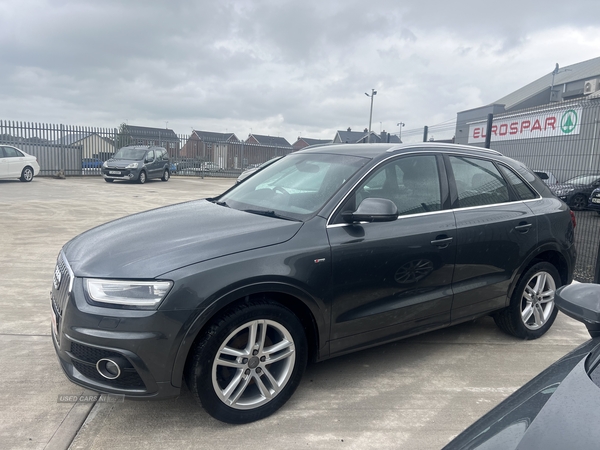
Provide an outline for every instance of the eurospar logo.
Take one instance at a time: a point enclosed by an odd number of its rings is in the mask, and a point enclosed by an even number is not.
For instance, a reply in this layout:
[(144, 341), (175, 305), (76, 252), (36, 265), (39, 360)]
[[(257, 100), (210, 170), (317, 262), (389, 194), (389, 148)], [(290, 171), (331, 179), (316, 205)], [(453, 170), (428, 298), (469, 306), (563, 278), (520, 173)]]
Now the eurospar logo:
[[(526, 115), (493, 121), (491, 132), (491, 142), (511, 140), (539, 138), (556, 136), (577, 135), (580, 131), (580, 120), (582, 107), (563, 110), (557, 110), (544, 113)], [(476, 124), (471, 124), (469, 128), (469, 136), (468, 143), (478, 143), (485, 142), (486, 138), (486, 122), (479, 122)]]

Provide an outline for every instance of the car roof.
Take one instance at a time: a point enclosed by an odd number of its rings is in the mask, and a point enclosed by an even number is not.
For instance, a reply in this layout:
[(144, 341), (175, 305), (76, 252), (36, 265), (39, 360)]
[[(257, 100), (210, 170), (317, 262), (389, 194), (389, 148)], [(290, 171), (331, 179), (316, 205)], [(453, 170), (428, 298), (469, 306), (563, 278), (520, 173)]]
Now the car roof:
[(314, 153), (329, 153), (343, 155), (351, 155), (372, 158), (392, 153), (408, 153), (417, 150), (424, 150), (467, 153), (473, 155), (499, 156), (503, 156), (500, 152), (490, 149), (479, 147), (464, 145), (443, 143), (427, 142), (422, 143), (402, 144), (387, 143), (381, 144), (323, 144), (307, 147), (297, 152)]

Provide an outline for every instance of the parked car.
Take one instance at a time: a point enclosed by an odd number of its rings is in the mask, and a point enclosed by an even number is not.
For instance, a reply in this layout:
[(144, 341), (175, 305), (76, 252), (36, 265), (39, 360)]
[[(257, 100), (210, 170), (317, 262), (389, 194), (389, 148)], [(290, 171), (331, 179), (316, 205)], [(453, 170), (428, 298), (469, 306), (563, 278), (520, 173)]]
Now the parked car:
[(600, 407), (600, 311), (600, 286), (595, 284), (574, 284), (559, 289), (554, 297), (558, 309), (586, 325), (592, 338), (549, 367), (468, 428), (447, 445), (443, 450), (468, 450), (565, 449), (597, 449), (600, 441)]
[(242, 172), (236, 181), (238, 183), (245, 179), (251, 175), (264, 168), (267, 167), (278, 160), (282, 158), (282, 156), (277, 156), (261, 164), (257, 164), (249, 165), (247, 169)]
[(15, 147), (6, 145), (2, 145), (0, 148), (0, 178), (5, 179), (18, 178), (24, 182), (30, 182), (35, 175), (39, 174), (40, 168), (36, 157), (28, 154), (21, 150)]
[(588, 200), (588, 202), (587, 209), (595, 211), (599, 214), (600, 214), (600, 188), (597, 188), (592, 191)]
[(83, 169), (96, 168), (100, 168), (102, 167), (103, 161), (97, 158), (83, 158), (82, 161), (82, 167)]
[(102, 168), (102, 173), (106, 182), (112, 182), (115, 180), (121, 180), (136, 181), (142, 184), (149, 179), (156, 178), (160, 178), (164, 181), (168, 181), (170, 177), (170, 160), (166, 149), (162, 147), (150, 146), (127, 146), (118, 150), (113, 157), (103, 163)]
[(317, 361), (490, 314), (502, 330), (523, 339), (537, 339), (549, 329), (555, 319), (554, 294), (557, 287), (571, 282), (575, 258), (573, 213), (527, 167), (492, 150), (447, 144), (425, 143), (410, 145), (382, 144), (343, 144), (310, 148), (290, 154), (216, 197), (161, 208), (119, 219), (86, 232), (68, 242), (59, 253), (51, 294), (54, 345), (65, 374), (73, 382), (96, 391), (156, 399), (179, 395), (184, 377), (193, 396), (217, 419), (232, 423), (246, 423), (266, 417), (283, 405), (298, 386), (308, 359)]
[(582, 210), (586, 208), (588, 204), (588, 200), (592, 192), (595, 188), (600, 186), (600, 174), (593, 174), (589, 175), (580, 175), (558, 184), (549, 186), (550, 190), (558, 197), (565, 202), (574, 210)]
[(216, 163), (210, 161), (206, 161), (208, 162), (205, 162), (200, 165), (200, 169), (201, 171), (210, 172), (219, 172), (224, 171), (222, 167)]
[(553, 174), (553, 173), (547, 170), (544, 170), (534, 169), (533, 172), (540, 177), (540, 178), (547, 186), (558, 184), (558, 182), (556, 178)]

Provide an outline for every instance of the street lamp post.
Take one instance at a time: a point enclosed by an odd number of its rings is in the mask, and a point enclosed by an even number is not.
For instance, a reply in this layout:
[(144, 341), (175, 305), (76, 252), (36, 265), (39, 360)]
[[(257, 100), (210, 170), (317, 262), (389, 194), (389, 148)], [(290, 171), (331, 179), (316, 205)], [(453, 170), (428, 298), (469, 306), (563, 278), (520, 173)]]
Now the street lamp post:
[(396, 124), (398, 125), (396, 126), (399, 126), (399, 139), (400, 143), (402, 143), (401, 136), (401, 130), (403, 126), (404, 128), (405, 124), (406, 123), (400, 122)]
[(368, 93), (365, 93), (366, 96), (371, 98), (370, 113), (369, 123), (368, 132), (368, 143), (372, 142), (371, 141), (371, 128), (372, 122), (373, 102), (373, 98), (377, 93), (376, 89), (372, 89), (372, 92), (370, 96)]

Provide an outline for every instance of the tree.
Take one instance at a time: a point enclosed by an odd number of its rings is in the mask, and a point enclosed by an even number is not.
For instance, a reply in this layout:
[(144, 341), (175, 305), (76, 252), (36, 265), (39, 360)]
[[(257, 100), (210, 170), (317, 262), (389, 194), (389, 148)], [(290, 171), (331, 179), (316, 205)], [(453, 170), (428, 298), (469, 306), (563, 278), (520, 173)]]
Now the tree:
[(117, 149), (130, 145), (131, 145), (132, 139), (129, 133), (128, 126), (126, 123), (121, 123), (119, 127), (118, 133), (117, 135), (115, 144)]

